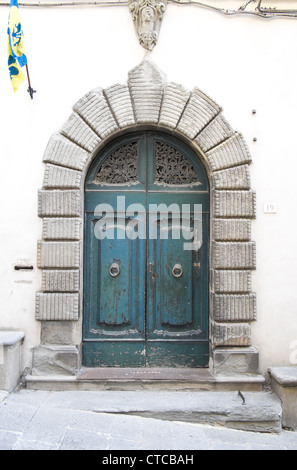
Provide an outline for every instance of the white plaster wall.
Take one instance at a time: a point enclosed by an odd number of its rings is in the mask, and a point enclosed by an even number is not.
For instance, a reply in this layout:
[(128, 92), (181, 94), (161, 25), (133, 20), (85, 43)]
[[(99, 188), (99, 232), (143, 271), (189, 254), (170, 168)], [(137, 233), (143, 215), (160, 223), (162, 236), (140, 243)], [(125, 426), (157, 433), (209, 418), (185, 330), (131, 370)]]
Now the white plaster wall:
[[(228, 17), (195, 7), (169, 4), (167, 8), (158, 44), (151, 54), (153, 60), (167, 75), (169, 80), (182, 84), (188, 88), (199, 87), (224, 108), (224, 115), (233, 127), (244, 135), (253, 157), (252, 186), (257, 193), (257, 219), (253, 224), (253, 238), (257, 243), (257, 271), (253, 277), (253, 288), (258, 294), (258, 321), (253, 324), (253, 345), (260, 349), (261, 370), (264, 374), (269, 366), (289, 364), (293, 356), (290, 346), (297, 338), (297, 253), (295, 247), (297, 193), (295, 184), (297, 167), (296, 132), (297, 91), (296, 30), (297, 20), (287, 19), (265, 20), (253, 17)], [(104, 87), (126, 80), (128, 71), (140, 63), (145, 53), (137, 41), (128, 7), (50, 8), (22, 8), (21, 14), (32, 84), (37, 93), (31, 101), (23, 84), (14, 96), (8, 77), (5, 40), (2, 44), (0, 65), (1, 123), (0, 156), (1, 160), (0, 187), (0, 329), (22, 329), (26, 334), (24, 366), (30, 366), (32, 348), (39, 343), (39, 323), (34, 320), (35, 293), (40, 287), (40, 275), (38, 271), (22, 274), (13, 272), (13, 266), (20, 259), (29, 258), (36, 268), (36, 242), (41, 236), (41, 223), (37, 216), (37, 191), (42, 186), (43, 172), (42, 157), (49, 137), (62, 126), (71, 112), (72, 105), (89, 90), (98, 86)], [(0, 28), (4, 37), (7, 26), (8, 7), (0, 7)], [(264, 202), (275, 202), (278, 206), (278, 214), (269, 215), (263, 213)]]

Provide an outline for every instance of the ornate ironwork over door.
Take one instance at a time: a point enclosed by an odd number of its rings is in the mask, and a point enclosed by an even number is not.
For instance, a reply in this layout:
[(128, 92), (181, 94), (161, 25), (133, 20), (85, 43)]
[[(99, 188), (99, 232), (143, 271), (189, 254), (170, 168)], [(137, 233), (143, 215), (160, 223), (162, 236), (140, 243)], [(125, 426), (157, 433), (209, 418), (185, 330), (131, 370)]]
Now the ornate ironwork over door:
[(83, 351), (83, 364), (90, 367), (105, 366), (139, 367), (143, 366), (176, 367), (204, 367), (208, 365), (208, 265), (209, 197), (208, 181), (204, 167), (193, 151), (178, 140), (163, 133), (143, 132), (128, 135), (114, 141), (102, 151), (94, 161), (88, 173), (85, 194), (84, 310)]

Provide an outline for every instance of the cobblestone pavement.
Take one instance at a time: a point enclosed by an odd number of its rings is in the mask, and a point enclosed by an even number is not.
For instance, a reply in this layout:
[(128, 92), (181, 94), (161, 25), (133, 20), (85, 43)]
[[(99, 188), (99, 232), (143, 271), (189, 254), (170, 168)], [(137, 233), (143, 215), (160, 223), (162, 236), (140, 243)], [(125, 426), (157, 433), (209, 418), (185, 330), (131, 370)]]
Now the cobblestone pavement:
[[(147, 450), (165, 451), (188, 450), (297, 450), (297, 432), (283, 431), (279, 434), (266, 434), (233, 430), (222, 427), (160, 420), (122, 414), (95, 412), (90, 403), (97, 399), (96, 392), (57, 392), (23, 390), (9, 395), (0, 391), (0, 450), (100, 450), (107, 451), (122, 450), (128, 451)], [(126, 393), (122, 391), (124, 400)]]

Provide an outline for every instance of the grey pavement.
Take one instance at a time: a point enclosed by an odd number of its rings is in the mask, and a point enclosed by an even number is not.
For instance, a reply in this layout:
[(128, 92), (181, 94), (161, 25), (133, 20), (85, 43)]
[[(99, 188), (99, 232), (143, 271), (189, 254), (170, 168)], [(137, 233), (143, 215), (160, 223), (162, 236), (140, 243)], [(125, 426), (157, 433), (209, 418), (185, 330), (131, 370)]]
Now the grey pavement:
[(0, 450), (101, 450), (105, 451), (122, 450), (128, 451), (145, 450), (169, 451), (184, 450), (297, 450), (297, 432), (283, 430), (280, 434), (259, 433), (233, 430), (220, 426), (214, 426), (162, 420), (128, 415), (124, 413), (117, 413), (116, 409), (107, 413), (96, 411), (95, 403), (100, 403), (103, 393), (108, 395), (111, 404), (113, 393), (121, 394), (122, 400), (128, 400), (130, 396), (127, 392), (65, 391), (56, 392), (52, 391), (38, 391), (22, 389), (18, 392), (9, 395), (0, 391)]

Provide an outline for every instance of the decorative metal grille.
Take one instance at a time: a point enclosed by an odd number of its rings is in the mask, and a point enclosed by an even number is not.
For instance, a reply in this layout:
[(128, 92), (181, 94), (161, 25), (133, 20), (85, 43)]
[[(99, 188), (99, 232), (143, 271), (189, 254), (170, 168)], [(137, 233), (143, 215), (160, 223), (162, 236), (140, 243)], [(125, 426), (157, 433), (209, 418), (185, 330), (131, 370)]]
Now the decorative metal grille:
[(155, 155), (156, 159), (155, 164), (155, 182), (158, 183), (170, 185), (177, 185), (194, 184), (198, 185), (202, 183), (198, 180), (198, 176), (193, 166), (187, 158), (174, 148), (161, 142), (156, 142), (156, 151)]
[(138, 142), (133, 142), (124, 145), (109, 155), (100, 168), (95, 179), (95, 183), (108, 184), (123, 184), (137, 181), (138, 177), (137, 167), (138, 159)]

